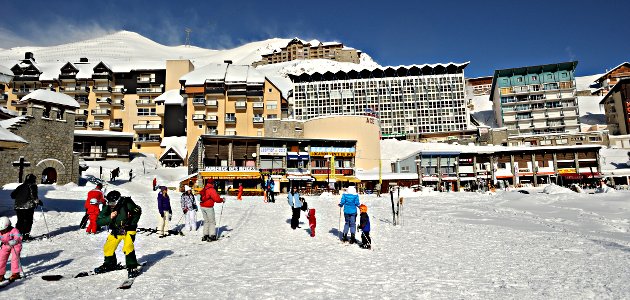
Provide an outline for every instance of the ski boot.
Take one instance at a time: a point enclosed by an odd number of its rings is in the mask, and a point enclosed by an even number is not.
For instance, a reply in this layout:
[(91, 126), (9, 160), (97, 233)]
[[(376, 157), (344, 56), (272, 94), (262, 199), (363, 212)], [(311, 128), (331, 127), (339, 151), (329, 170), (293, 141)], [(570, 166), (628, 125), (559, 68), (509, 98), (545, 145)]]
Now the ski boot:
[(98, 274), (102, 273), (106, 273), (111, 271), (118, 270), (122, 268), (122, 265), (118, 264), (114, 265), (108, 264), (104, 264), (94, 269), (94, 272)]
[(347, 234), (344, 234), (342, 239), (342, 243), (343, 241), (344, 243), (348, 241), (348, 239)]
[(7, 279), (11, 282), (21, 278), (21, 275), (18, 273), (14, 273)]
[(356, 243), (355, 234), (351, 234), (350, 243), (351, 244), (352, 244)]
[(134, 268), (128, 268), (128, 278), (134, 278), (140, 275), (140, 270), (136, 267)]
[(209, 236), (208, 235), (204, 235), (202, 238), (202, 242), (210, 241), (209, 240)]
[(208, 239), (207, 241), (209, 242), (216, 241), (218, 240), (216, 235), (211, 235)]

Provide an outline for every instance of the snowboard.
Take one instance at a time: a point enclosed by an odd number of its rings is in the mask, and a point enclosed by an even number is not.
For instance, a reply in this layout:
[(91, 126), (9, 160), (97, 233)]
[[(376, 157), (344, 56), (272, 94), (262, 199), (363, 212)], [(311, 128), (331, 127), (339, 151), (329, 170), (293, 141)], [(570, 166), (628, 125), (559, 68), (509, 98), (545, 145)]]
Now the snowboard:
[(125, 280), (119, 285), (118, 289), (130, 289), (132, 286), (136, 278), (144, 273), (145, 269), (153, 263), (151, 262), (148, 262), (141, 264), (138, 269), (139, 271), (139, 275), (133, 278), (129, 278)]

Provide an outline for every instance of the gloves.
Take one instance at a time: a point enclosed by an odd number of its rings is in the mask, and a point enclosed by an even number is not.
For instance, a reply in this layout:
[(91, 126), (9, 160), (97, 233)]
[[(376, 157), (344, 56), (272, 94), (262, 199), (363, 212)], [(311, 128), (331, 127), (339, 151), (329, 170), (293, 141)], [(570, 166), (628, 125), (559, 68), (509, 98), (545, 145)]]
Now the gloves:
[(185, 215), (188, 211), (188, 210), (186, 207), (184, 210), (183, 208), (183, 212)]
[(17, 241), (15, 240), (10, 240), (8, 243), (9, 246), (13, 246), (17, 244)]
[(339, 208), (340, 207), (344, 206), (342, 204), (338, 204)]
[(164, 218), (164, 213), (162, 212), (160, 212), (160, 215), (163, 220)]

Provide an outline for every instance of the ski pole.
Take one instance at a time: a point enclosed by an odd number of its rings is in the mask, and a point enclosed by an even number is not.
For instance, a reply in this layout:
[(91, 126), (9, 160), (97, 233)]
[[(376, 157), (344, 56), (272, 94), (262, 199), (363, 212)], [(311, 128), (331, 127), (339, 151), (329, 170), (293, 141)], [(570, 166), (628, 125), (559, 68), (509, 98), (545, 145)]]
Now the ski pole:
[[(177, 228), (180, 225), (181, 221), (183, 218), (185, 214), (182, 214), (182, 215), (178, 221), (175, 227)], [(178, 232), (181, 236), (182, 234), (183, 236), (181, 228)]]
[(42, 214), (45, 224), (47, 232), (47, 238), (51, 239), (50, 238), (50, 233), (47, 223), (45, 216), (44, 209), (43, 211), (43, 206), (40, 206), (40, 207)]
[(341, 215), (342, 209), (340, 206), (339, 211), (339, 220), (338, 224), (339, 238), (341, 241)]
[(14, 246), (10, 246), (14, 256), (17, 257), (18, 261), (18, 265), (25, 279), (27, 277), (25, 272), (21, 263), (21, 258), (18, 254), (17, 256), (17, 252), (14, 248)]
[[(221, 231), (219, 231), (219, 226), (216, 226), (215, 231), (215, 236), (217, 237), (217, 241), (219, 239)], [(224, 202), (222, 206), (220, 214), (219, 223), (216, 225), (220, 225), (221, 223), (222, 216), (224, 205), (225, 207), (225, 199)]]

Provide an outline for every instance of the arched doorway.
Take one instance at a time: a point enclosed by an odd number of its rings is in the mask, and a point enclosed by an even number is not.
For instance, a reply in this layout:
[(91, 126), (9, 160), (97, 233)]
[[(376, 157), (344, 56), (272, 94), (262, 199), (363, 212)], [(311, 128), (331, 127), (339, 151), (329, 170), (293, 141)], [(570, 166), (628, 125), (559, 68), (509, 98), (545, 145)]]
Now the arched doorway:
[(52, 167), (48, 167), (44, 169), (41, 175), (42, 183), (43, 184), (52, 184), (57, 182), (57, 172), (55, 168)]

